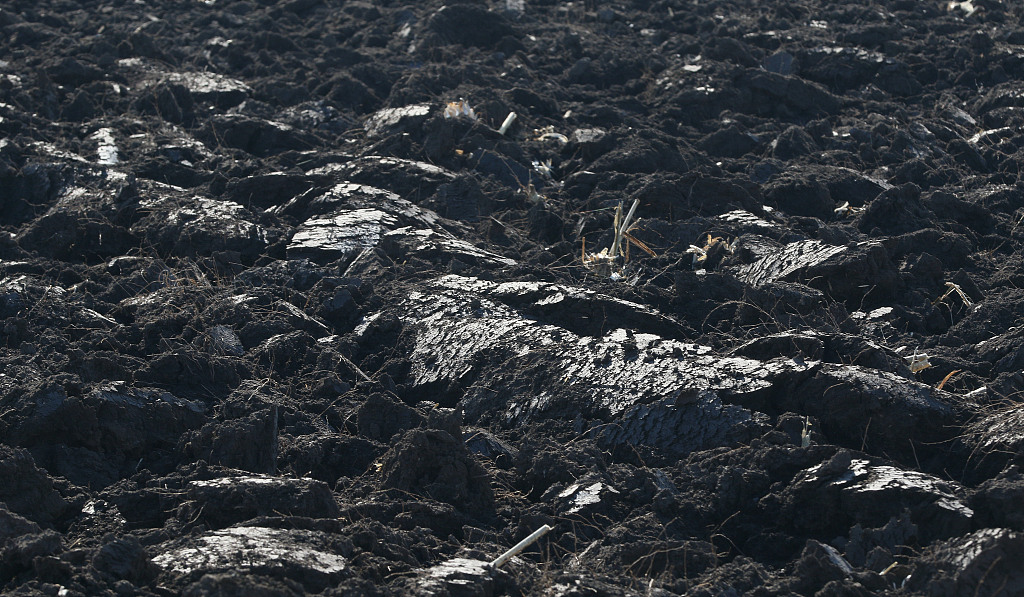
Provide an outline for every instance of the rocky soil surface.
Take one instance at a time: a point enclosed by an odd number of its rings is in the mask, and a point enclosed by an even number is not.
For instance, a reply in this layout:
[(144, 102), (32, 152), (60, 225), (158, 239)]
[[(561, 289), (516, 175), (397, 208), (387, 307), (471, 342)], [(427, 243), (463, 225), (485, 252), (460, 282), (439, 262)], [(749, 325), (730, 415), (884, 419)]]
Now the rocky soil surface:
[[(1024, 7), (1008, 0), (577, 1), (529, 0), (466, 3), (318, 0), (7, 0), (0, 10), (0, 592), (12, 595), (535, 595), (568, 596), (863, 595), (1008, 596), (1024, 595), (1024, 184)], [(551, 531), (500, 567), (491, 561), (544, 524)]]

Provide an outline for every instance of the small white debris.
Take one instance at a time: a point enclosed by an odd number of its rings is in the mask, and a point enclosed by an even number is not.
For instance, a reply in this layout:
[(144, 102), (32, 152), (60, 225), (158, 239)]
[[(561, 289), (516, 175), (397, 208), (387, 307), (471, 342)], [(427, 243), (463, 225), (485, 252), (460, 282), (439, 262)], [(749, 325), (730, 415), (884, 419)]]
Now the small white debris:
[(904, 358), (912, 373), (917, 373), (932, 366), (929, 361), (928, 355), (924, 353), (917, 353), (915, 350), (915, 353)]
[(864, 207), (854, 207), (850, 206), (848, 201), (833, 210), (837, 216), (846, 217), (852, 217), (865, 212), (866, 208)]
[(98, 146), (97, 150), (98, 158), (97, 163), (101, 165), (115, 165), (119, 163), (118, 149), (113, 136), (113, 129), (105, 127), (98, 130), (89, 137), (98, 142)]
[(458, 117), (465, 117), (471, 120), (477, 120), (477, 115), (466, 100), (460, 99), (459, 101), (453, 102), (449, 102), (446, 106), (444, 112), (444, 117), (447, 119)]
[(552, 159), (548, 159), (542, 162), (537, 160), (533, 160), (532, 163), (533, 168), (544, 178), (550, 180), (552, 179)]
[(692, 260), (692, 265), (695, 266), (699, 263), (703, 262), (706, 258), (706, 251), (702, 248), (691, 244), (687, 250), (683, 253), (693, 255)]
[(952, 12), (956, 10), (959, 10), (963, 12), (963, 16), (968, 17), (975, 13), (978, 9), (973, 4), (971, 0), (966, 0), (962, 1), (952, 1), (947, 4), (947, 12)]
[(535, 140), (542, 141), (554, 140), (563, 146), (569, 143), (569, 140), (567, 136), (563, 134), (555, 132), (553, 125), (538, 129), (534, 129)]

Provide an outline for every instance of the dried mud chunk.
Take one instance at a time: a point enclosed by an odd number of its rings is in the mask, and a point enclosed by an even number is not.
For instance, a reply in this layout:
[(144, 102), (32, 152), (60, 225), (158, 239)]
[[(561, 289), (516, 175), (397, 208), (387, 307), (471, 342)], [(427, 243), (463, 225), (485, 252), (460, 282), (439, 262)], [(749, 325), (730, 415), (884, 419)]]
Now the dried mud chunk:
[(303, 223), (293, 236), (287, 248), (288, 259), (308, 258), (313, 259), (351, 259), (362, 249), (376, 247), (386, 230), (397, 225), (398, 221), (394, 216), (376, 209), (366, 208), (345, 211), (331, 216), (311, 218)]
[[(406, 333), (412, 342), (410, 384), (455, 392), (465, 384), (469, 386), (461, 401), (470, 420), (499, 420), (506, 424), (523, 424), (532, 420), (553, 417), (565, 419), (621, 417), (634, 406), (685, 397), (703, 390), (714, 390), (725, 396), (755, 395), (771, 387), (774, 379), (807, 370), (809, 365), (786, 361), (767, 363), (734, 357), (720, 358), (707, 347), (620, 329), (594, 337), (536, 321), (538, 315), (524, 316), (520, 311), (542, 313), (553, 304), (560, 310), (570, 305), (583, 314), (590, 308), (610, 326), (615, 322), (605, 320), (618, 314), (636, 325), (638, 321), (650, 324), (659, 319), (654, 313), (641, 316), (642, 307), (569, 287), (537, 283), (499, 284), (452, 276), (439, 280), (435, 287), (448, 286), (430, 295), (414, 293), (404, 305), (397, 305), (400, 317), (407, 318)], [(484, 378), (487, 391), (479, 389)], [(606, 301), (608, 309), (598, 307)]]
[(429, 260), (441, 259), (448, 260), (454, 258), (471, 263), (493, 266), (515, 266), (516, 261), (477, 247), (469, 242), (454, 237), (449, 234), (430, 230), (417, 230), (406, 226), (386, 233), (382, 240), (382, 247), (387, 254), (394, 259), (409, 256), (414, 256)]
[[(100, 492), (101, 499), (97, 503), (106, 502), (108, 506), (112, 505), (117, 516), (121, 516), (128, 529), (149, 528), (159, 528), (171, 517), (184, 498), (181, 492), (174, 488), (170, 489), (159, 483), (150, 483), (143, 487), (131, 480), (122, 480)], [(104, 511), (109, 520), (114, 512)]]
[(437, 192), (424, 205), (431, 208), (444, 217), (464, 221), (476, 221), (483, 215), (488, 215), (493, 211), (494, 201), (481, 187), (480, 183), (475, 177), (468, 175), (463, 175), (437, 187)]
[(22, 572), (33, 569), (33, 563), (47, 556), (55, 555), (64, 551), (60, 534), (55, 531), (47, 529), (39, 533), (26, 534), (6, 541), (0, 549), (0, 574), (5, 578), (10, 578)]
[(921, 199), (921, 189), (912, 183), (908, 183), (901, 186), (886, 190), (868, 204), (865, 211), (856, 218), (856, 225), (862, 232), (869, 232), (877, 228), (886, 234), (901, 234), (918, 230), (932, 226), (936, 216), (929, 210)]
[(10, 511), (4, 503), (0, 501), (0, 545), (11, 539), (27, 534), (40, 533), (42, 530), (39, 525), (20, 516)]
[(261, 516), (287, 515), (314, 518), (336, 518), (340, 511), (329, 488), (324, 482), (305, 478), (293, 479), (260, 475), (254, 476), (220, 477), (216, 479), (191, 481), (187, 489), (187, 501), (178, 508), (177, 517), (184, 522), (200, 520), (210, 528), (222, 528)]
[[(207, 597), (213, 595), (218, 595), (224, 597), (300, 597), (308, 593), (300, 583), (290, 579), (277, 579), (250, 573), (241, 573), (235, 570), (222, 573), (212, 573), (204, 574), (200, 579), (184, 588), (181, 594), (185, 597)], [(299, 0), (295, 4), (304, 1)]]
[(674, 140), (659, 138), (648, 131), (645, 133), (635, 134), (623, 139), (619, 145), (599, 157), (589, 166), (590, 170), (601, 172), (612, 171), (626, 173), (652, 173), (661, 171), (686, 172), (702, 160), (692, 151), (677, 146)]
[(1016, 465), (1013, 465), (994, 479), (990, 479), (979, 485), (970, 500), (970, 505), (976, 514), (977, 524), (982, 527), (999, 528), (1007, 528), (1020, 532), (1024, 532), (1024, 512), (1020, 509), (1019, 505), (1024, 502), (1024, 477)]
[(735, 259), (748, 263), (734, 268), (736, 276), (746, 283), (756, 287), (777, 281), (802, 282), (831, 296), (842, 297), (853, 307), (874, 306), (892, 298), (899, 282), (899, 275), (884, 246), (875, 242), (864, 242), (852, 247), (827, 244), (817, 240), (798, 241), (781, 246), (767, 239), (755, 237), (740, 237), (734, 249)]
[(790, 215), (814, 217), (827, 221), (834, 215), (835, 203), (826, 185), (814, 177), (792, 176), (784, 175), (766, 186), (764, 190), (765, 202), (775, 206)]
[(912, 562), (913, 569), (906, 582), (906, 591), (921, 591), (925, 594), (955, 597), (974, 597), (978, 595), (1011, 595), (1024, 594), (1024, 569), (1019, 565), (1024, 559), (1024, 534), (1004, 529), (983, 529), (933, 546), (920, 557)]
[(238, 335), (230, 326), (222, 325), (217, 325), (209, 329), (207, 333), (212, 349), (216, 352), (223, 355), (240, 356), (245, 353), (245, 349)]
[(101, 213), (95, 210), (87, 209), (76, 210), (56, 209), (40, 217), (20, 231), (15, 238), (17, 243), (23, 248), (41, 255), (49, 256), (66, 261), (78, 262), (83, 260), (94, 261), (124, 254), (140, 241), (122, 227), (114, 225)]
[(332, 164), (306, 172), (310, 176), (326, 175), (380, 188), (385, 188), (399, 196), (416, 203), (432, 195), (444, 184), (454, 181), (457, 175), (453, 172), (430, 163), (387, 156), (372, 156), (363, 156), (342, 164)]
[(405, 227), (421, 231), (425, 234), (435, 230), (446, 235), (450, 229), (462, 235), (469, 230), (453, 221), (442, 220), (434, 211), (420, 207), (400, 198), (393, 192), (374, 187), (346, 182), (338, 184), (326, 191), (311, 197), (301, 195), (272, 212), (308, 218), (294, 235), (288, 249), (291, 253), (300, 254), (306, 252), (313, 254), (322, 253), (324, 258), (348, 258), (364, 249), (376, 247), (385, 232)]
[(491, 11), (474, 4), (463, 3), (443, 7), (433, 14), (427, 22), (427, 31), (437, 36), (445, 43), (486, 48), (493, 47), (506, 36), (517, 37), (517, 32), (499, 13)]
[(993, 232), (997, 222), (992, 210), (985, 207), (976, 202), (971, 202), (963, 200), (950, 193), (943, 191), (935, 191), (925, 199), (924, 205), (941, 220), (954, 223), (959, 226), (965, 226), (972, 229), (980, 234), (989, 234)]
[(854, 566), (859, 568), (866, 567), (879, 573), (896, 561), (893, 554), (913, 549), (918, 545), (918, 526), (911, 521), (909, 510), (905, 510), (897, 517), (893, 517), (883, 526), (875, 528), (865, 528), (858, 524), (851, 528), (849, 538), (845, 547), (845, 557)]
[(894, 187), (883, 179), (871, 177), (849, 168), (839, 167), (824, 167), (826, 168), (804, 170), (810, 175), (815, 176), (827, 186), (829, 193), (836, 204), (847, 202), (852, 206), (863, 206), (883, 192)]
[(700, 149), (712, 156), (738, 158), (753, 151), (762, 144), (761, 139), (755, 135), (745, 131), (735, 124), (730, 124), (729, 126), (719, 129), (707, 135), (700, 140), (697, 145)]
[(964, 438), (965, 442), (975, 454), (971, 466), (979, 470), (982, 475), (986, 474), (991, 475), (1002, 469), (1012, 459), (1022, 465), (1019, 457), (1024, 447), (1024, 408), (1016, 407), (995, 410), (984, 415), (967, 427)]
[(544, 178), (530, 170), (526, 167), (509, 157), (492, 151), (479, 150), (472, 153), (469, 157), (469, 162), (476, 171), (495, 180), (504, 185), (513, 189), (524, 189), (527, 185), (532, 184), (541, 189), (544, 183)]
[(889, 373), (856, 366), (824, 364), (814, 377), (798, 385), (795, 391), (777, 395), (771, 408), (807, 414), (819, 418), (822, 432), (833, 442), (853, 448), (864, 447), (868, 452), (885, 454), (899, 459), (906, 464), (916, 465), (914, 450), (922, 465), (928, 466), (930, 457), (948, 458), (947, 450), (940, 445), (956, 437), (968, 412), (950, 400), (949, 395), (924, 384)]
[(799, 53), (800, 75), (840, 91), (867, 84), (871, 81), (887, 57), (882, 53), (859, 48), (851, 48), (835, 46), (818, 46)]
[(425, 495), (442, 502), (450, 503), (458, 508), (472, 511), (489, 510), (493, 505), (493, 495), (487, 471), (473, 459), (463, 444), (444, 431), (415, 429), (405, 433), (384, 458), (380, 482), (381, 486)]
[(369, 88), (363, 82), (347, 73), (342, 72), (334, 75), (328, 80), (317, 87), (315, 91), (318, 96), (328, 99), (332, 104), (344, 109), (354, 110), (358, 112), (364, 112), (380, 105), (380, 101)]
[[(37, 403), (40, 407), (15, 433), (21, 444), (48, 456), (46, 464), (73, 482), (88, 486), (109, 485), (138, 465), (140, 459), (153, 460), (151, 466), (156, 465), (177, 442), (181, 434), (202, 424), (204, 410), (202, 406), (164, 391), (142, 388), (122, 388), (118, 383), (96, 389), (88, 395), (68, 397), (63, 389), (55, 389), (41, 396)], [(52, 445), (57, 445), (57, 450), (46, 449)]]
[(832, 297), (843, 297), (848, 308), (882, 306), (893, 300), (900, 286), (899, 275), (883, 244), (872, 242), (857, 244), (852, 250), (841, 252), (830, 258), (811, 265), (801, 274), (808, 285), (820, 290)]
[[(785, 130), (770, 144), (772, 157), (782, 160), (789, 160), (813, 153), (820, 150), (812, 136), (805, 131), (803, 127), (792, 125)], [(814, 214), (797, 214), (801, 215), (816, 215)]]
[(271, 233), (260, 225), (252, 222), (252, 215), (240, 205), (231, 201), (224, 201), (198, 196), (182, 197), (181, 189), (155, 184), (156, 197), (143, 199), (138, 204), (138, 209), (147, 215), (131, 227), (131, 232), (164, 249), (183, 256), (211, 255), (217, 252), (236, 251), (246, 260), (253, 259), (264, 251), (270, 242)]
[(503, 469), (510, 469), (518, 457), (518, 450), (485, 429), (481, 428), (475, 428), (465, 432), (465, 445), (470, 452), (489, 460), (496, 466)]
[(438, 215), (431, 210), (419, 207), (401, 198), (394, 192), (380, 188), (346, 182), (336, 185), (327, 192), (313, 199), (310, 203), (311, 213), (328, 213), (341, 207), (376, 208), (384, 211), (403, 224), (424, 228), (439, 227), (442, 222)]
[(278, 423), (276, 408), (255, 413), (243, 418), (206, 423), (199, 431), (191, 432), (183, 436), (179, 442), (179, 451), (187, 458), (258, 473), (272, 473), (276, 471)]
[(754, 50), (748, 45), (742, 41), (729, 37), (725, 37), (713, 36), (705, 51), (708, 57), (717, 60), (729, 61), (742, 66), (751, 67), (758, 65), (758, 60), (753, 54), (754, 51), (761, 53), (760, 49)]
[(975, 102), (972, 112), (976, 114), (983, 115), (998, 108), (1012, 107), (1017, 108), (1024, 107), (1024, 86), (1017, 80), (995, 85), (984, 97), (980, 98)]
[(315, 343), (314, 338), (308, 333), (304, 331), (296, 331), (271, 336), (253, 349), (252, 353), (261, 365), (284, 376), (291, 374), (307, 360), (307, 353)]
[(296, 581), (302, 584), (306, 591), (319, 592), (348, 576), (347, 558), (352, 552), (351, 542), (317, 531), (276, 529), (261, 527), (232, 527), (163, 543), (151, 549), (156, 554), (151, 561), (162, 569), (161, 579), (168, 584), (179, 586), (189, 582), (195, 582), (205, 575), (240, 570), (250, 576), (259, 575)]
[(397, 108), (384, 108), (369, 116), (364, 123), (367, 136), (371, 138), (382, 137), (399, 134), (412, 129), (420, 130), (432, 111), (432, 106), (428, 104), (415, 104)]
[(303, 193), (283, 204), (267, 209), (271, 213), (304, 219), (320, 216), (344, 214), (346, 210), (355, 208), (381, 210), (397, 217), (418, 218), (426, 222), (434, 222), (437, 216), (426, 210), (419, 210), (391, 191), (363, 184), (344, 182), (335, 185), (326, 190), (318, 190), (312, 193)]
[(359, 437), (320, 433), (298, 437), (288, 442), (283, 437), (279, 463), (283, 472), (312, 477), (333, 485), (342, 477), (358, 477), (367, 471), (373, 461), (385, 452), (387, 446)]
[(793, 74), (799, 68), (795, 61), (795, 57), (791, 53), (784, 51), (780, 51), (763, 58), (762, 65), (765, 70), (776, 74), (787, 75)]
[(737, 85), (749, 93), (749, 102), (736, 107), (747, 113), (774, 113), (779, 111), (782, 105), (803, 115), (832, 114), (839, 110), (839, 101), (835, 96), (816, 84), (808, 82), (794, 76), (789, 76), (752, 69), (748, 69), (737, 81)]
[(815, 333), (801, 332), (780, 332), (780, 333), (763, 336), (749, 341), (732, 350), (730, 354), (749, 358), (764, 359), (780, 356), (812, 360), (821, 360), (825, 351), (825, 343), (822, 337)]
[[(757, 215), (748, 209), (736, 209), (716, 215), (714, 218), (724, 226), (736, 229), (739, 234), (767, 234), (776, 233), (780, 230), (780, 226), (776, 223), (771, 222)], [(755, 210), (767, 217), (762, 209)], [(746, 196), (751, 200), (755, 199), (747, 193)], [(738, 188), (734, 185), (731, 187)]]
[(1024, 206), (1024, 195), (1020, 186), (999, 184), (997, 185), (986, 185), (980, 188), (969, 191), (963, 195), (963, 199), (971, 204), (976, 204), (982, 206), (991, 214), (1002, 213), (1006, 214), (1013, 213)]
[(804, 594), (815, 594), (816, 590), (831, 582), (842, 580), (851, 576), (853, 572), (852, 567), (834, 547), (809, 538), (799, 559), (796, 563), (795, 574), (799, 579), (798, 584)]
[(594, 159), (603, 154), (614, 147), (615, 143), (615, 138), (605, 130), (597, 127), (591, 128), (579, 128), (574, 130), (569, 138), (571, 147), (569, 149), (570, 151), (574, 149), (578, 150), (583, 157), (587, 159)]
[(702, 574), (690, 582), (690, 588), (686, 594), (695, 597), (718, 597), (731, 594), (756, 594), (755, 589), (762, 587), (772, 578), (772, 574), (761, 564), (748, 557), (740, 555), (729, 561), (711, 567)]
[(757, 219), (752, 212), (763, 213), (761, 207), (763, 202), (759, 196), (755, 198), (748, 189), (733, 180), (696, 175), (691, 175), (683, 177), (661, 173), (656, 173), (639, 178), (627, 188), (627, 193), (638, 187), (631, 198), (640, 200), (645, 209), (657, 214), (672, 213), (679, 218), (691, 213), (695, 215), (708, 216), (715, 215), (723, 223), (735, 221), (724, 217), (726, 213), (735, 213), (741, 210), (746, 210), (752, 218)]
[(144, 585), (157, 575), (158, 569), (151, 561), (147, 552), (138, 539), (131, 535), (126, 535), (107, 542), (94, 554), (91, 565), (98, 571), (113, 578), (126, 580), (136, 585)]
[(952, 156), (959, 162), (976, 172), (983, 173), (991, 172), (989, 163), (975, 145), (972, 144), (965, 140), (959, 138), (955, 138), (946, 144), (946, 152)]
[(417, 411), (385, 394), (375, 393), (364, 401), (357, 411), (357, 422), (359, 434), (373, 440), (387, 442), (396, 434), (418, 426), (423, 422), (423, 418)]
[(194, 99), (186, 86), (168, 82), (160, 82), (148, 89), (146, 93), (137, 98), (133, 104), (134, 109), (143, 114), (154, 114), (171, 123), (177, 124), (192, 123), (195, 118), (195, 104)]
[(67, 540), (71, 540), (80, 547), (95, 547), (102, 544), (102, 538), (108, 534), (123, 535), (128, 531), (127, 519), (121, 514), (120, 507), (114, 503), (101, 499), (90, 499), (82, 507), (81, 512), (69, 527), (66, 536)]
[(272, 172), (233, 180), (226, 185), (225, 192), (227, 199), (244, 206), (253, 206), (261, 209), (265, 209), (284, 204), (294, 197), (309, 189), (312, 185), (311, 176), (281, 172)]
[[(633, 330), (653, 333), (682, 331), (680, 324), (671, 317), (642, 304), (617, 298), (587, 289), (560, 284), (541, 282), (494, 282), (473, 277), (451, 275), (440, 277), (430, 282), (430, 287), (443, 291), (468, 292), (483, 294), (526, 314), (531, 318), (562, 327), (581, 335), (601, 335), (609, 323), (606, 319), (608, 313), (613, 313), (619, 324)], [(594, 320), (603, 316), (606, 320), (596, 325)]]
[[(276, 115), (275, 119), (298, 130), (313, 131), (325, 135), (341, 135), (356, 128), (358, 124), (348, 113), (341, 112), (333, 105), (324, 100), (310, 100), (283, 109)], [(303, 91), (297, 91), (287, 86), (276, 92), (282, 95), (297, 93), (299, 98), (289, 98), (292, 102), (302, 98)]]
[(60, 116), (62, 120), (85, 122), (95, 117), (96, 113), (96, 106), (91, 98), (89, 93), (84, 91), (80, 91), (74, 95), (72, 100), (61, 107)]
[(180, 85), (186, 89), (192, 97), (200, 102), (214, 105), (222, 109), (233, 107), (243, 102), (251, 92), (251, 88), (241, 81), (211, 72), (181, 72), (177, 73), (168, 73), (162, 80), (172, 85)]
[(37, 467), (34, 460), (28, 451), (18, 448), (13, 448), (5, 444), (0, 444), (0, 477), (6, 480), (0, 487), (0, 500), (6, 504), (10, 511), (23, 516), (35, 523), (47, 525), (51, 524), (66, 512), (69, 505), (61, 495), (54, 489), (51, 477), (43, 470)]
[(204, 126), (200, 134), (207, 146), (216, 149), (224, 146), (240, 149), (255, 156), (264, 157), (275, 155), (289, 150), (302, 151), (311, 149), (321, 145), (315, 136), (282, 123), (253, 117), (234, 114), (216, 115)]
[[(689, 577), (698, 575), (717, 564), (714, 545), (705, 541), (650, 539), (635, 540), (635, 536), (626, 529), (613, 529), (610, 537), (597, 540), (573, 561), (578, 562), (583, 569), (598, 570), (608, 573), (615, 571), (633, 576), (650, 578), (662, 574), (668, 574)], [(625, 537), (616, 537), (617, 531), (622, 533)], [(576, 595), (564, 591), (561, 595)]]
[(957, 536), (971, 529), (974, 514), (961, 497), (967, 492), (958, 485), (921, 472), (884, 465), (874, 465), (866, 460), (850, 458), (850, 452), (841, 450), (830, 460), (801, 472), (784, 491), (782, 497), (784, 502), (782, 518), (800, 532), (845, 534), (855, 523), (867, 527), (879, 527), (908, 509), (912, 523), (917, 524), (919, 537), (925, 542)]
[(541, 500), (554, 502), (557, 515), (561, 517), (574, 515), (586, 520), (592, 520), (595, 516), (606, 517), (613, 514), (621, 505), (625, 498), (603, 475), (594, 473), (586, 476), (564, 488), (558, 485), (549, 488)]
[(748, 442), (768, 429), (769, 425), (768, 417), (735, 405), (724, 405), (713, 391), (700, 392), (696, 398), (671, 397), (648, 404), (639, 404), (625, 411), (618, 419), (617, 424), (607, 427), (599, 436), (599, 444), (611, 448), (626, 444), (653, 448), (660, 456), (681, 457), (693, 452), (719, 446), (735, 445)]
[(823, 309), (827, 306), (824, 293), (816, 289), (803, 284), (790, 282), (770, 282), (754, 288), (748, 291), (751, 300), (767, 312), (778, 314), (784, 313), (804, 315)]
[(968, 257), (975, 252), (975, 241), (964, 235), (932, 228), (928, 228), (887, 239), (884, 244), (894, 260), (899, 259), (908, 254), (926, 252), (938, 258), (942, 263), (946, 271), (951, 271), (957, 268), (964, 267), (969, 265)]
[(740, 238), (735, 245), (734, 252), (739, 260), (747, 261), (749, 265), (742, 265), (736, 269), (736, 276), (748, 285), (756, 287), (779, 281), (796, 281), (807, 268), (820, 264), (848, 250), (845, 246), (828, 245), (817, 240), (798, 241), (782, 245), (762, 237), (753, 236)]
[(471, 597), (486, 597), (492, 595), (504, 594), (509, 589), (510, 577), (503, 570), (491, 566), (485, 561), (460, 557), (450, 559), (428, 569), (422, 570), (415, 580), (409, 582), (409, 593), (418, 597), (437, 597), (448, 596)]
[(105, 72), (101, 69), (89, 64), (85, 64), (74, 58), (70, 57), (66, 57), (56, 63), (44, 68), (47, 75), (56, 83), (73, 87), (78, 87), (95, 80), (102, 79)]
[(889, 61), (880, 68), (874, 77), (874, 84), (886, 92), (895, 96), (902, 97), (912, 96), (920, 93), (922, 89), (921, 83), (915, 78), (907, 64), (896, 61)]

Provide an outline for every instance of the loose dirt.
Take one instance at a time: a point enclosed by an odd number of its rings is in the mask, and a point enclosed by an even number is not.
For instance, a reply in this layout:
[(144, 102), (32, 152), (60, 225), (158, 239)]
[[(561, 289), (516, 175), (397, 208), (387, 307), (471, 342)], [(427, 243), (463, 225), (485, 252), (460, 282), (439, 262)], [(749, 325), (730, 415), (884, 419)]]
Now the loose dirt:
[[(0, 592), (13, 595), (550, 595), (554, 596), (877, 595), (991, 596), (1024, 594), (1024, 406), (1024, 188), (1018, 178), (1024, 158), (1024, 8), (1000, 0), (703, 1), (401, 3), (327, 0), (7, 1), (0, 14)], [(498, 569), (489, 563), (544, 524), (554, 529)]]

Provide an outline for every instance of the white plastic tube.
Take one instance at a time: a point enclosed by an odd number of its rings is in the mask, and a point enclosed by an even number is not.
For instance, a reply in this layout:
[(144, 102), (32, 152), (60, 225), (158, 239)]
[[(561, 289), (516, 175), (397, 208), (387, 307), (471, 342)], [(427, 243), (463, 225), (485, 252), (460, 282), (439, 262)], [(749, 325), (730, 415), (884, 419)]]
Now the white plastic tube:
[(514, 112), (510, 112), (499, 129), (498, 130), (498, 134), (504, 135), (516, 119), (518, 115)]
[(491, 566), (496, 568), (502, 565), (535, 542), (541, 537), (553, 528), (549, 525), (545, 524), (504, 553), (490, 563)]

